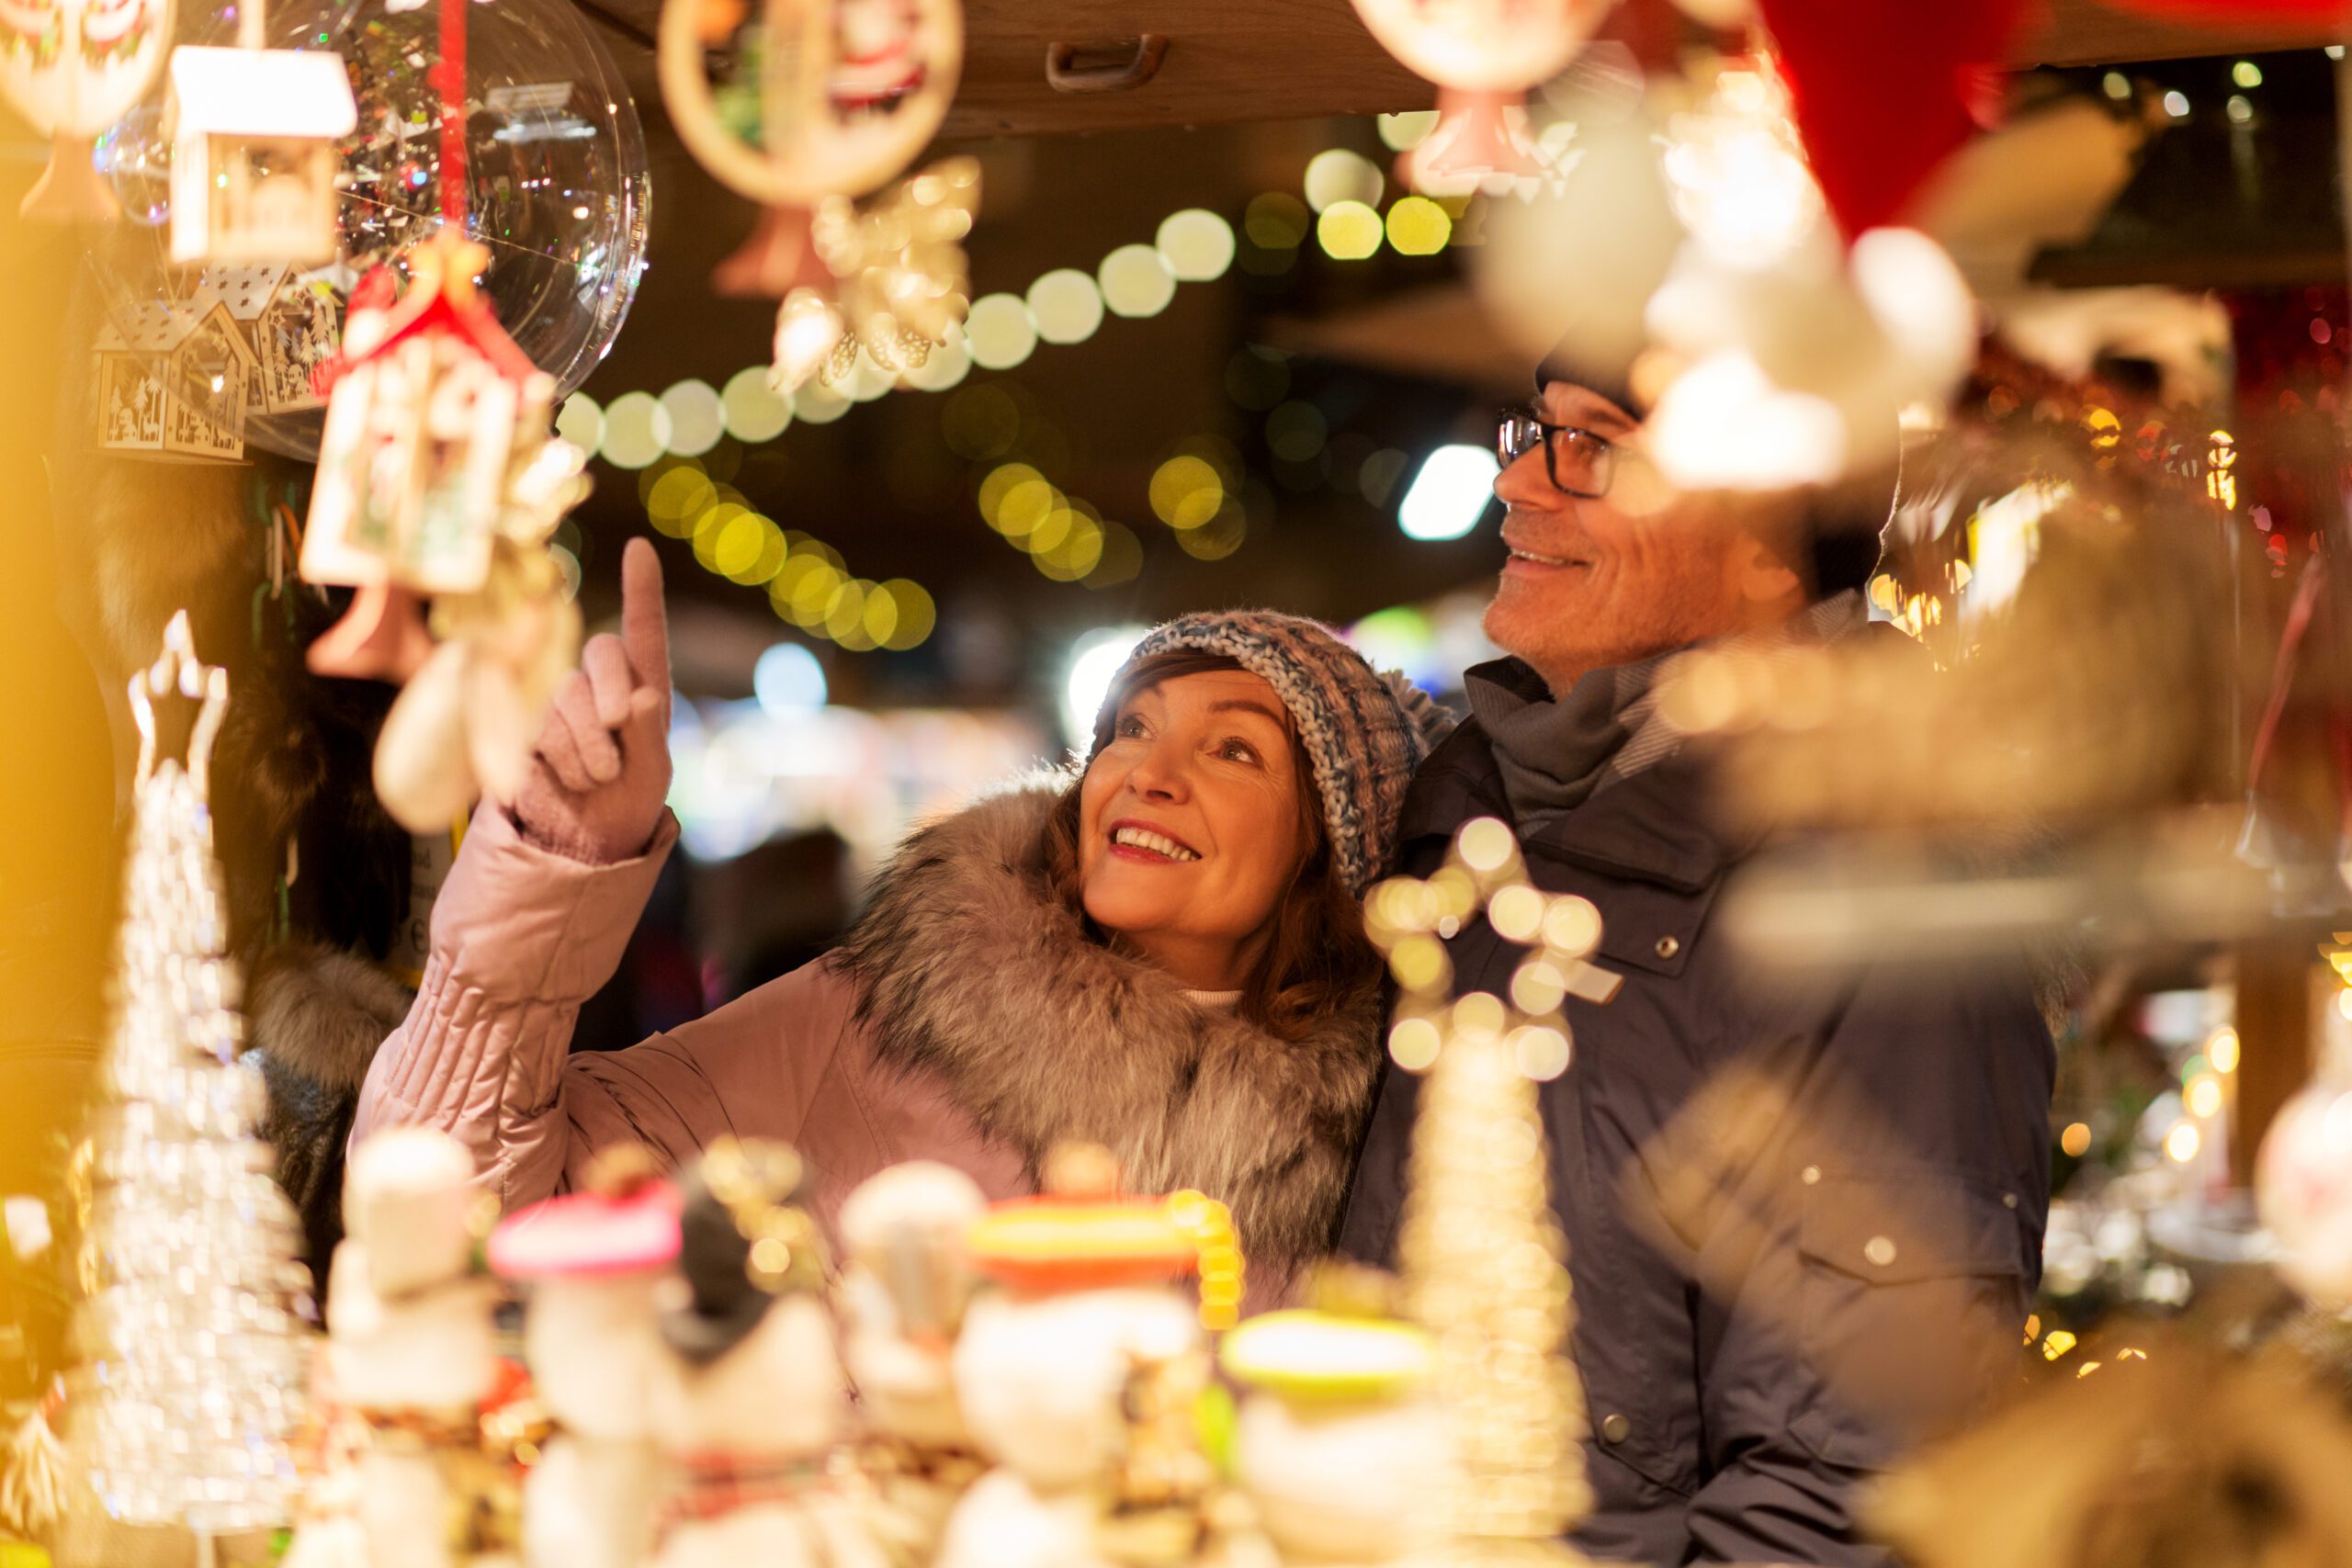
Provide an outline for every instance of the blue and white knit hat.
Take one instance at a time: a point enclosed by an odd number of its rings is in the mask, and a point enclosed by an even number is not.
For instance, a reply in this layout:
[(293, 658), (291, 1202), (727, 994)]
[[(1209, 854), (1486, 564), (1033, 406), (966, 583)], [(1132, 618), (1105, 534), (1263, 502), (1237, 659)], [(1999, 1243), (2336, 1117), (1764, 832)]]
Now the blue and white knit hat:
[(1195, 613), (1163, 623), (1139, 641), (1111, 687), (1114, 693), (1137, 660), (1179, 650), (1194, 650), (1231, 659), (1272, 686), (1292, 717), (1314, 769), (1337, 868), (1350, 891), (1360, 897), (1390, 865), (1401, 808), (1412, 773), (1453, 726), (1453, 716), (1397, 672), (1378, 673), (1329, 628), (1315, 621), (1269, 611)]

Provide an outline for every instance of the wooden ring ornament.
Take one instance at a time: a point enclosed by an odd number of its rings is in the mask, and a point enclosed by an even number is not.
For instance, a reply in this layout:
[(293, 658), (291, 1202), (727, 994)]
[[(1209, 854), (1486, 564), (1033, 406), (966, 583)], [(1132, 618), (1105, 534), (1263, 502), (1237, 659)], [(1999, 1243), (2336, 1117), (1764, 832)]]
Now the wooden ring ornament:
[[(703, 166), (729, 189), (769, 207), (811, 206), (830, 195), (864, 196), (887, 183), (908, 166), (942, 127), (959, 79), (964, 43), (960, 0), (902, 0), (915, 15), (913, 47), (923, 66), (922, 81), (887, 114), (845, 124), (831, 95), (836, 0), (765, 0), (763, 22), (770, 42), (762, 86), (763, 118), (771, 145), (755, 150), (722, 125), (704, 62), (703, 14), (711, 0), (665, 0), (659, 25), (657, 60), (662, 94), (682, 141)], [(774, 39), (797, 37), (797, 51), (776, 50)], [(783, 80), (777, 62), (790, 57), (795, 68), (790, 80)]]
[[(1156, 76), (1170, 42), (1166, 35), (1146, 33), (1139, 38), (1098, 44), (1050, 43), (1046, 55), (1046, 79), (1055, 92), (1070, 95), (1091, 95), (1128, 91), (1145, 85)], [(1079, 65), (1080, 54), (1099, 53), (1105, 55), (1125, 52), (1126, 59), (1109, 59), (1099, 64)]]

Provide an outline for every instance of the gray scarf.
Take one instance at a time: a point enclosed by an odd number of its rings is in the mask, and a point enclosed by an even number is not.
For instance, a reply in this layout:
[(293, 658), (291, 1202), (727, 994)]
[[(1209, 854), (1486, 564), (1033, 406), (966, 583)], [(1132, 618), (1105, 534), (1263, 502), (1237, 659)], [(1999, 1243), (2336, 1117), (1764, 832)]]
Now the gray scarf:
[[(1687, 649), (1676, 649), (1633, 663), (1590, 671), (1555, 700), (1533, 673), (1514, 661), (1474, 670), (1465, 679), (1470, 707), (1489, 740), (1521, 836), (1541, 831), (1552, 819), (1672, 755), (1681, 746), (1682, 733), (1657, 715), (1657, 674)], [(1860, 628), (1868, 620), (1867, 605), (1860, 592), (1849, 590), (1822, 600), (1783, 624), (1713, 641), (1714, 647), (1763, 649), (1790, 643), (1835, 641)]]

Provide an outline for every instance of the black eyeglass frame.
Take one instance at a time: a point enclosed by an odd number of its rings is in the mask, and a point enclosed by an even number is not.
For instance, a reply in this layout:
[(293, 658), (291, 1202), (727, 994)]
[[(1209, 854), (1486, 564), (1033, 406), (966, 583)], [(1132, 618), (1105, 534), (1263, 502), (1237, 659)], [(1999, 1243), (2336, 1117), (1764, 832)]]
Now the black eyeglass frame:
[[(1556, 490), (1576, 498), (1598, 500), (1606, 496), (1613, 481), (1617, 444), (1593, 431), (1582, 427), (1547, 423), (1526, 409), (1503, 409), (1498, 414), (1497, 456), (1506, 468), (1534, 447), (1539, 438), (1544, 451), (1547, 479)], [(1583, 489), (1563, 482), (1558, 474), (1558, 439), (1564, 436), (1590, 445), (1594, 449), (1588, 469), (1595, 476), (1594, 488)], [(1513, 439), (1531, 429), (1540, 434), (1537, 439)]]

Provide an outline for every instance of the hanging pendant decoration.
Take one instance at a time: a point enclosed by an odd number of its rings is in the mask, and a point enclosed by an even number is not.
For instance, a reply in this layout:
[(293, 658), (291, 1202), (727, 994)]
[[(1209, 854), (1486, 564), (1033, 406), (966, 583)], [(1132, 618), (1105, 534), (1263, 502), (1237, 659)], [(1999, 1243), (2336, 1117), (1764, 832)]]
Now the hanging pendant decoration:
[(389, 271), (373, 272), (353, 289), (341, 355), (329, 367), (329, 400), (300, 567), (306, 581), (356, 588), (349, 611), (311, 645), (307, 661), (320, 674), (388, 678), (407, 683), (386, 720), (374, 761), (379, 794), (392, 818), (415, 833), (443, 829), (483, 790), (508, 798), (519, 787), (547, 703), (576, 654), (581, 623), (567, 578), (547, 546), (566, 512), (585, 497), (584, 455), (550, 434), (554, 384), (506, 334), (477, 286), (489, 253), (464, 236), (464, 0), (441, 0), (442, 230), (411, 254), (412, 285), (399, 297)]
[(172, 0), (0, 0), (0, 98), (53, 141), (49, 166), (20, 205), (23, 217), (54, 222), (110, 222), (119, 216), (119, 206), (93, 166), (91, 141), (144, 96), (164, 66), (172, 30)]
[(741, 0), (667, 0), (661, 22), (659, 62), (663, 95), (683, 141), (717, 179), (767, 209), (752, 237), (714, 272), (713, 287), (723, 295), (780, 297), (774, 381), (786, 391), (824, 372), (830, 380), (854, 368), (861, 347), (891, 374), (922, 364), (963, 316), (965, 265), (959, 246), (978, 208), (978, 164), (955, 158), (905, 182), (863, 213), (853, 203), (902, 173), (942, 126), (959, 78), (963, 44), (960, 0), (767, 0), (755, 13)]
[(979, 188), (979, 164), (968, 156), (944, 161), (893, 187), (865, 209), (843, 197), (830, 198), (816, 210), (810, 243), (832, 281), (831, 288), (798, 286), (786, 296), (778, 316), (771, 384), (786, 394), (813, 378), (838, 386), (857, 373), (861, 354), (885, 373), (898, 375), (921, 367), (963, 321), (968, 309), (968, 265), (962, 243), (976, 218)]
[(336, 142), (356, 128), (356, 109), (343, 61), (332, 52), (266, 49), (265, 0), (241, 0), (238, 48), (179, 47), (171, 56), (165, 123), (173, 141), (170, 258), (174, 262), (323, 264), (336, 255)]
[(1374, 38), (1403, 63), (1438, 85), (1441, 118), (1434, 131), (1408, 159), (1408, 175), (1415, 185), (1474, 182), (1490, 175), (1529, 176), (1543, 170), (1536, 150), (1524, 133), (1523, 96), (1529, 89), (1556, 74), (1574, 59), (1614, 0), (1354, 0), (1356, 11)]

